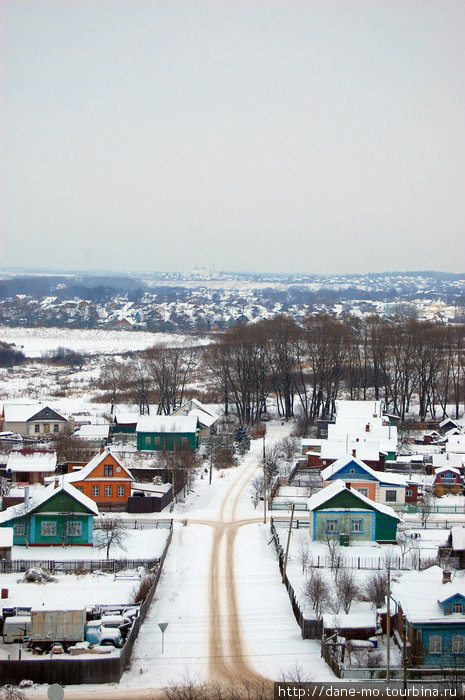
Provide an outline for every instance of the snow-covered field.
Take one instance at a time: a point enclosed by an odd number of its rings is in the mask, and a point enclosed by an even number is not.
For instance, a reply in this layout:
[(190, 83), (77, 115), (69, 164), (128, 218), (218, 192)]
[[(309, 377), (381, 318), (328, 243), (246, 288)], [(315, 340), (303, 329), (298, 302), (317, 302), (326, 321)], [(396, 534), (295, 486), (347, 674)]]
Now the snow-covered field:
[(37, 328), (26, 328), (0, 327), (0, 340), (7, 343), (12, 343), (28, 357), (42, 357), (47, 351), (54, 350), (58, 347), (64, 347), (78, 352), (96, 354), (116, 354), (132, 351), (142, 350), (157, 344), (163, 344), (176, 347), (205, 344), (207, 339), (180, 333), (153, 333), (142, 331), (137, 332), (95, 329)]

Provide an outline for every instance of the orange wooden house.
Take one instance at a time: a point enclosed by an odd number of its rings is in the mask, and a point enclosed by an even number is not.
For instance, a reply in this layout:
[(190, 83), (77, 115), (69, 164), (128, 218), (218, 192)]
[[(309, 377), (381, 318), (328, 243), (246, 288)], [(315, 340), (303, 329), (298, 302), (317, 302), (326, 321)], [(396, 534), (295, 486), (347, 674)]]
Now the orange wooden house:
[(127, 507), (127, 501), (131, 494), (131, 486), (134, 480), (130, 472), (107, 447), (101, 450), (88, 464), (65, 475), (64, 479), (98, 504), (100, 510), (107, 511), (125, 511)]

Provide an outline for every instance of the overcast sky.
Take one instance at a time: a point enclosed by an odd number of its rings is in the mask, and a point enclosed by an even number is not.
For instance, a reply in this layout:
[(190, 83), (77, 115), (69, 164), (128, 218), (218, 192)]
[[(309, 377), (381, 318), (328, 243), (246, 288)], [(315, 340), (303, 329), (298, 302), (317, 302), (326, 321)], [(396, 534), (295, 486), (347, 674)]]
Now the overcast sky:
[(2, 203), (0, 265), (67, 269), (190, 270), (196, 265), (226, 270), (321, 273), (429, 269), (459, 272), (465, 271), (465, 2), (459, 0), (83, 0), (1, 0)]

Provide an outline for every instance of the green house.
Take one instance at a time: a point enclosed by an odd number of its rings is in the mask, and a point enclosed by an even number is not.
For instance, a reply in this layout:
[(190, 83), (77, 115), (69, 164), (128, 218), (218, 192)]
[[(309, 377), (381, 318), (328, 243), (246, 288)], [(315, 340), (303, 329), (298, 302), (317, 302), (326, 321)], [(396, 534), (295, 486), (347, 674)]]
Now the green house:
[(389, 506), (377, 503), (356, 491), (346, 487), (343, 481), (337, 480), (308, 499), (308, 507), (310, 518), (310, 533), (313, 540), (322, 540), (332, 535), (340, 537), (342, 542), (346, 543), (352, 540), (359, 540), (383, 542), (396, 542), (397, 530), (397, 525), (400, 520), (393, 509)]
[(25, 502), (8, 508), (0, 513), (0, 527), (13, 527), (13, 545), (42, 546), (70, 545), (93, 546), (93, 519), (99, 512), (96, 503), (86, 496), (73, 486), (67, 483), (57, 485), (57, 479), (44, 489), (36, 496)]
[(174, 415), (167, 416), (157, 415), (153, 416), (147, 415), (140, 416), (136, 427), (137, 441), (137, 449), (141, 451), (192, 451), (197, 449), (199, 445), (199, 438), (200, 424), (197, 415), (180, 416)]

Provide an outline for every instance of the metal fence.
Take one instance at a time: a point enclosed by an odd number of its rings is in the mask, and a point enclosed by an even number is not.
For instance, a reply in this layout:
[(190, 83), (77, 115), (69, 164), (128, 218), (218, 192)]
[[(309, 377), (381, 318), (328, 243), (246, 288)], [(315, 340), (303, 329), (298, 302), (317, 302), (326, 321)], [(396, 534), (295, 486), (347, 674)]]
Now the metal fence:
[(159, 558), (152, 558), (150, 559), (124, 559), (64, 560), (46, 560), (42, 559), (20, 560), (0, 560), (0, 573), (21, 573), (26, 571), (31, 568), (39, 567), (46, 570), (51, 574), (62, 572), (67, 573), (92, 573), (98, 571), (105, 573), (116, 573), (122, 570), (129, 569), (137, 569), (142, 566), (145, 570), (150, 570), (156, 567), (159, 562)]
[[(121, 519), (117, 522), (125, 529), (138, 529), (142, 530), (147, 529), (161, 529), (163, 528), (170, 529), (172, 523), (171, 519), (148, 520), (147, 521), (141, 520), (135, 520)], [(105, 518), (94, 518), (94, 529), (101, 529), (105, 522)]]

